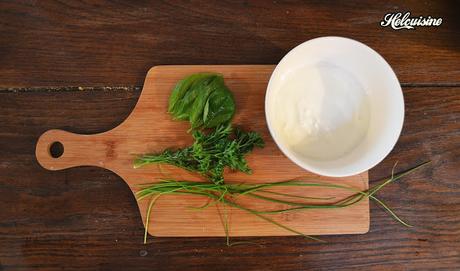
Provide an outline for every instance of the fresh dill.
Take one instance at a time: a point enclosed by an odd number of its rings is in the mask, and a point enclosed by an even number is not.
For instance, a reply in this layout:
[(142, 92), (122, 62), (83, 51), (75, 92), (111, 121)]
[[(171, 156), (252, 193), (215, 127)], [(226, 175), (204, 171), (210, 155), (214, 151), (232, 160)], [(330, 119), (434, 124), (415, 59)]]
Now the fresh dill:
[(204, 176), (215, 184), (221, 184), (224, 182), (223, 171), (227, 167), (234, 171), (240, 171), (249, 174), (253, 173), (252, 172), (244, 156), (252, 151), (255, 147), (264, 147), (264, 142), (261, 136), (255, 132), (245, 132), (237, 128), (234, 130), (230, 124), (226, 124), (219, 126), (211, 132), (207, 133), (197, 130), (193, 131), (192, 135), (195, 141), (192, 145), (181, 149), (173, 150), (166, 150), (158, 154), (148, 154), (138, 157), (134, 162), (134, 167), (137, 168), (146, 165), (156, 163), (161, 163), (173, 165), (193, 172), (197, 172)]

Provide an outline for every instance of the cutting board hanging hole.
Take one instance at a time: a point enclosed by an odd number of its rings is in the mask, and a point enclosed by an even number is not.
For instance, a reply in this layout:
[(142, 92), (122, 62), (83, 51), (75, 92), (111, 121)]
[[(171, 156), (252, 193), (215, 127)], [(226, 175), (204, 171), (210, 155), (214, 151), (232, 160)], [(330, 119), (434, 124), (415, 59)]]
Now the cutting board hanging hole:
[(64, 147), (62, 143), (58, 141), (55, 141), (50, 145), (49, 152), (51, 156), (52, 157), (56, 159), (62, 156), (64, 152)]

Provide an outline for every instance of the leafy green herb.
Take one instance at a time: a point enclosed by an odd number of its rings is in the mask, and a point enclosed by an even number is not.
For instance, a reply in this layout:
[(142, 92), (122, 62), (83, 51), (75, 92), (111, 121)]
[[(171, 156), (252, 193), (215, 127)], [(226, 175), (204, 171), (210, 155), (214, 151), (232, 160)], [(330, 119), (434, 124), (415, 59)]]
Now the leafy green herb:
[[(307, 182), (300, 180), (292, 180), (280, 182), (257, 184), (222, 184), (169, 180), (163, 180), (158, 183), (140, 185), (141, 189), (135, 193), (138, 201), (147, 198), (151, 199), (147, 212), (146, 223), (144, 238), (144, 243), (146, 242), (148, 226), (152, 207), (156, 201), (160, 196), (170, 194), (193, 195), (200, 195), (211, 200), (206, 205), (198, 207), (190, 207), (196, 209), (203, 209), (215, 204), (220, 204), (224, 206), (236, 208), (245, 211), (286, 230), (316, 241), (323, 241), (321, 239), (306, 235), (296, 230), (286, 226), (272, 219), (269, 215), (295, 211), (304, 211), (314, 209), (333, 209), (349, 207), (358, 203), (367, 198), (375, 202), (385, 209), (395, 220), (408, 227), (413, 227), (400, 218), (381, 200), (374, 195), (387, 185), (420, 168), (430, 162), (426, 162), (396, 175), (394, 175), (394, 170), (389, 178), (371, 188), (366, 191), (362, 191), (351, 186), (326, 183), (321, 183)], [(266, 195), (272, 193), (274, 188), (287, 186), (302, 189), (306, 189), (314, 187), (319, 187), (345, 190), (353, 192), (351, 196), (328, 203), (322, 203), (317, 201), (326, 200), (330, 200), (335, 198), (317, 198), (301, 197), (303, 201), (293, 201), (288, 199), (292, 195), (280, 193), (276, 193), (276, 197)], [(287, 208), (267, 210), (254, 209), (246, 207), (236, 202), (234, 199), (241, 196), (251, 197), (257, 200), (270, 202), (281, 203), (287, 206)], [(229, 240), (229, 232), (226, 213), (222, 216), (223, 224), (227, 239), (227, 245), (230, 245)], [(314, 202), (307, 202), (307, 200), (314, 200)]]
[(223, 172), (226, 166), (235, 171), (240, 171), (248, 174), (252, 173), (244, 156), (248, 153), (252, 151), (254, 147), (264, 147), (264, 141), (258, 133), (254, 132), (245, 132), (239, 129), (233, 130), (230, 124), (225, 125), (221, 125), (207, 134), (201, 131), (196, 130), (191, 134), (196, 141), (190, 146), (182, 149), (174, 150), (166, 150), (159, 154), (150, 154), (144, 155), (136, 159), (134, 163), (135, 168), (154, 163), (162, 163), (169, 164), (186, 169), (193, 172), (197, 172), (217, 184), (223, 183)]
[[(238, 129), (233, 130), (230, 122), (235, 112), (235, 104), (232, 94), (225, 85), (221, 75), (208, 73), (192, 74), (178, 83), (173, 90), (169, 100), (168, 112), (177, 120), (188, 120), (191, 124), (192, 135), (195, 141), (191, 146), (176, 150), (166, 150), (158, 154), (148, 154), (137, 158), (134, 163), (135, 168), (154, 163), (165, 163), (186, 169), (193, 172), (198, 172), (212, 182), (199, 182), (168, 180), (163, 180), (157, 183), (141, 185), (141, 189), (135, 193), (138, 201), (150, 197), (145, 224), (144, 243), (146, 243), (151, 213), (154, 205), (160, 196), (171, 194), (192, 195), (200, 195), (210, 200), (206, 205), (191, 208), (199, 210), (215, 205), (224, 207), (223, 214), (219, 211), (226, 236), (227, 245), (231, 245), (229, 241), (229, 227), (226, 207), (238, 208), (286, 230), (313, 240), (323, 241), (315, 237), (309, 236), (276, 221), (269, 215), (295, 211), (304, 211), (312, 209), (332, 209), (349, 207), (358, 203), (367, 198), (377, 203), (387, 211), (394, 219), (406, 226), (412, 227), (398, 217), (386, 204), (375, 196), (380, 189), (426, 164), (422, 164), (395, 176), (393, 169), (391, 177), (379, 184), (365, 191), (344, 185), (325, 183), (306, 182), (301, 180), (297, 180), (260, 184), (224, 184), (223, 172), (225, 168), (250, 174), (251, 171), (244, 156), (252, 151), (254, 147), (264, 147), (264, 142), (259, 134), (254, 132), (244, 132)], [(303, 189), (318, 187), (346, 190), (352, 192), (351, 196), (338, 200), (333, 197), (320, 198), (287, 194), (273, 190), (277, 188), (287, 186)], [(255, 209), (244, 206), (235, 201), (235, 197), (250, 197), (258, 201), (271, 202), (285, 205), (280, 209)], [(198, 130), (203, 128), (215, 128), (207, 133)]]
[(192, 129), (205, 128), (211, 128), (216, 127), (221, 124), (228, 123), (232, 118), (235, 112), (235, 104), (233, 96), (229, 89), (225, 86), (223, 77), (221, 75), (209, 73), (197, 73), (189, 76), (178, 82), (171, 94), (169, 101), (168, 112), (171, 113), (174, 119), (190, 121)]

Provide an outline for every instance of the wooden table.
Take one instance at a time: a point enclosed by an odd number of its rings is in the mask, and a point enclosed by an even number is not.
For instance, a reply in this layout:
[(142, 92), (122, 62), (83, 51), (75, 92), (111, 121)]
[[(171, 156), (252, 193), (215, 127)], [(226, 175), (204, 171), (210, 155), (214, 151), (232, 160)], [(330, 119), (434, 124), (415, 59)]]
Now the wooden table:
[[(1, 1), (0, 6), (0, 270), (342, 270), (460, 270), (460, 22), (458, 1), (372, 1), (366, 4), (355, 1), (314, 1), (307, 3), (272, 1), (193, 3), (179, 1), (146, 3), (87, 1)], [(382, 54), (394, 69), (402, 85), (406, 103), (406, 117), (401, 138), (392, 153), (381, 163), (370, 171), (370, 179), (376, 181), (388, 175), (396, 160), (401, 170), (431, 159), (432, 165), (386, 188), (380, 195), (398, 213), (417, 227), (409, 229), (398, 224), (377, 206), (371, 206), (371, 230), (367, 235), (325, 236), (326, 243), (311, 242), (299, 237), (249, 238), (237, 239), (259, 243), (227, 248), (222, 238), (156, 238), (146, 246), (142, 244), (143, 229), (135, 201), (125, 183), (113, 173), (99, 168), (85, 167), (53, 172), (41, 168), (35, 159), (34, 148), (38, 135), (51, 128), (60, 128), (79, 133), (94, 133), (110, 129), (125, 119), (137, 101), (146, 71), (152, 66), (162, 64), (276, 64), (287, 51), (305, 40), (326, 35), (346, 36), (364, 42)], [(443, 17), (441, 27), (420, 27), (415, 30), (396, 30), (381, 27), (379, 23), (386, 12), (409, 11), (415, 16)]]

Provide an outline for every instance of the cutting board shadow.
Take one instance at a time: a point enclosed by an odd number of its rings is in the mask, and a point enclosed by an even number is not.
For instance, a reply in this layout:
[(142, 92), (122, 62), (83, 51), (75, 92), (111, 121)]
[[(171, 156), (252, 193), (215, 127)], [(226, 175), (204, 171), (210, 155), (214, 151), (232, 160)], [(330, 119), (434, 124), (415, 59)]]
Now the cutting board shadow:
[[(199, 176), (174, 167), (163, 165), (151, 165), (135, 170), (132, 165), (133, 160), (138, 154), (159, 152), (167, 148), (185, 147), (193, 142), (187, 131), (190, 125), (186, 122), (173, 121), (167, 113), (167, 102), (171, 90), (178, 81), (188, 75), (198, 72), (217, 72), (224, 76), (226, 84), (234, 94), (236, 101), (237, 113), (233, 121), (235, 125), (261, 133), (267, 145), (262, 149), (257, 149), (247, 157), (250, 166), (253, 170), (253, 175), (226, 172), (226, 182), (247, 183), (273, 182), (297, 178), (318, 182), (338, 182), (363, 190), (368, 189), (368, 172), (345, 178), (334, 178), (322, 177), (303, 170), (285, 157), (272, 140), (266, 125), (264, 110), (264, 97), (267, 84), (274, 67), (273, 65), (199, 65), (195, 66), (159, 66), (149, 69), (141, 95), (134, 110), (123, 123), (111, 130), (103, 133), (88, 135), (73, 134), (62, 130), (50, 130), (41, 135), (36, 146), (36, 158), (45, 169), (58, 170), (79, 166), (95, 166), (108, 169), (119, 175), (129, 186), (133, 193), (139, 189), (138, 184), (156, 182), (163, 178), (171, 178), (179, 180), (202, 180)], [(189, 208), (203, 205), (208, 201), (200, 196), (177, 195), (166, 195), (158, 200), (152, 213), (148, 231), (153, 236), (226, 236), (219, 213), (223, 210), (215, 206), (200, 210)], [(366, 233), (369, 229), (369, 203), (367, 199), (351, 207), (344, 208), (302, 211), (271, 215), (272, 219), (301, 232), (312, 235)], [(294, 234), (241, 210), (228, 208), (230, 236), (281, 236)], [(302, 196), (343, 198), (351, 194), (339, 189), (309, 188), (300, 190), (292, 187), (282, 191)], [(238, 201), (243, 205), (260, 209), (272, 209), (286, 206), (242, 198)], [(138, 201), (140, 214), (145, 225), (148, 200)], [(63, 151), (61, 156), (54, 158), (49, 149), (56, 146), (56, 142), (62, 143)]]

